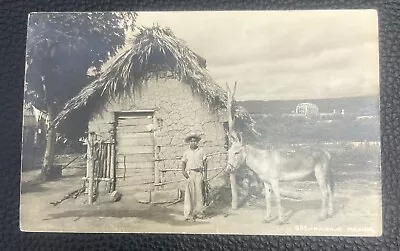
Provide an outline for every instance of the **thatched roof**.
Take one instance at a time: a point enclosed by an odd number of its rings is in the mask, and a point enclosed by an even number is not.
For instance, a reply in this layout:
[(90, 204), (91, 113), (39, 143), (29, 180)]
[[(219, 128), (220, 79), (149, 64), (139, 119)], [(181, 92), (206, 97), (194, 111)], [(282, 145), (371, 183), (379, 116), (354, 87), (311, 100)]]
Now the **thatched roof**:
[[(115, 96), (129, 94), (140, 90), (143, 84), (148, 80), (162, 78), (173, 78), (190, 85), (193, 92), (201, 96), (207, 105), (213, 109), (226, 109), (227, 105), (227, 94), (211, 77), (206, 69), (206, 60), (195, 53), (181, 40), (176, 37), (170, 29), (157, 26), (149, 28), (140, 28), (138, 33), (129, 45), (127, 45), (121, 53), (116, 56), (100, 74), (98, 78), (81, 90), (79, 94), (67, 102), (55, 121), (56, 126), (75, 113), (80, 112), (82, 118), (82, 113), (88, 116), (98, 107), (102, 105)], [(234, 113), (239, 127), (254, 131), (252, 126), (253, 121), (245, 109), (234, 104)]]

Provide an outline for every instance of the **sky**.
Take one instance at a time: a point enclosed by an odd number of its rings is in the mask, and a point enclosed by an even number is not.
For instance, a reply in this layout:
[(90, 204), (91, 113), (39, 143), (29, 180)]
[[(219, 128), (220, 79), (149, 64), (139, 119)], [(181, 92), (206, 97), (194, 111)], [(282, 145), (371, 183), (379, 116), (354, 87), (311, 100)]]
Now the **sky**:
[(348, 10), (346, 11), (291, 11), (201, 12), (139, 12), (136, 25), (148, 27), (158, 23), (161, 27), (168, 27), (195, 52), (207, 60), (207, 68), (211, 76), (225, 89), (225, 83), (232, 85), (237, 80), (236, 100), (270, 100), (313, 99), (379, 95), (378, 27), (376, 11), (370, 10)]

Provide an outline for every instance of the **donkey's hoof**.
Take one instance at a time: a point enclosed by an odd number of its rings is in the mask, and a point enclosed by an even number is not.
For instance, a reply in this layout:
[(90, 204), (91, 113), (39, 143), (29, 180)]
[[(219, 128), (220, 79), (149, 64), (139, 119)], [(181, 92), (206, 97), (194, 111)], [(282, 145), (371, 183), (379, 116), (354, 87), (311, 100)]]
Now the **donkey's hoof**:
[(274, 220), (273, 219), (270, 215), (269, 217), (267, 217), (262, 221), (265, 223), (270, 223)]
[(286, 224), (286, 222), (284, 218), (280, 218), (279, 220), (278, 218), (277, 225), (281, 225)]

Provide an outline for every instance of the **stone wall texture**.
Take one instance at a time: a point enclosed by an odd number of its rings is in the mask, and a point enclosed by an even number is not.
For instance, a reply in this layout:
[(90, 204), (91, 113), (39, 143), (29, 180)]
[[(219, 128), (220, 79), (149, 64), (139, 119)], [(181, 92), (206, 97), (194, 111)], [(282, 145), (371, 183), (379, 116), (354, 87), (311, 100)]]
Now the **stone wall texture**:
[[(212, 177), (221, 170), (216, 169), (226, 165), (225, 132), (223, 124), (226, 120), (226, 114), (223, 110), (217, 112), (210, 110), (199, 95), (193, 93), (189, 85), (173, 79), (149, 80), (143, 87), (140, 92), (136, 91), (131, 95), (126, 95), (110, 99), (108, 103), (102, 108), (100, 112), (93, 115), (89, 123), (89, 131), (95, 133), (104, 139), (109, 139), (113, 130), (114, 112), (125, 111), (148, 110), (154, 110), (154, 115), (156, 123), (154, 129), (154, 134), (157, 160), (155, 163), (157, 169), (176, 169), (180, 168), (180, 159), (183, 153), (188, 147), (184, 140), (185, 136), (192, 132), (203, 134), (200, 145), (207, 154), (212, 153), (221, 153), (216, 155), (211, 156), (208, 161), (209, 172), (208, 177)], [(169, 171), (165, 172), (161, 172), (161, 182), (166, 182), (177, 181), (183, 179), (183, 174), (179, 171)], [(183, 187), (184, 182), (175, 182), (163, 187)]]

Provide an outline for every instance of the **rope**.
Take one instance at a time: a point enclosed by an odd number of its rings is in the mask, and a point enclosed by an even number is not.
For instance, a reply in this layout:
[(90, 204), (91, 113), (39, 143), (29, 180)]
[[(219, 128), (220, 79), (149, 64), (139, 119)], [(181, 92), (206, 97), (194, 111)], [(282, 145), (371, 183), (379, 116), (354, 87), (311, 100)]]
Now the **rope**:
[(222, 168), (221, 167), (221, 171), (220, 171), (215, 175), (211, 178), (206, 180), (208, 181), (206, 182), (208, 182), (220, 175), (223, 171), (226, 171)]
[[(80, 157), (82, 157), (82, 156), (79, 155), (76, 157), (64, 166), (63, 165), (62, 170), (66, 168), (67, 167), (76, 160)], [(83, 157), (83, 159), (84, 157), (85, 159), (87, 154), (84, 154)]]
[(225, 155), (226, 153), (217, 152), (215, 153), (206, 154), (205, 157), (206, 158), (217, 155)]
[[(223, 152), (215, 152), (217, 153), (212, 153), (205, 155), (205, 159), (207, 159), (209, 157), (219, 155), (224, 155), (227, 153)], [(220, 171), (215, 175), (211, 178), (206, 180), (206, 182), (208, 182), (220, 175), (224, 170), (224, 169), (225, 168), (221, 167), (222, 170)]]

